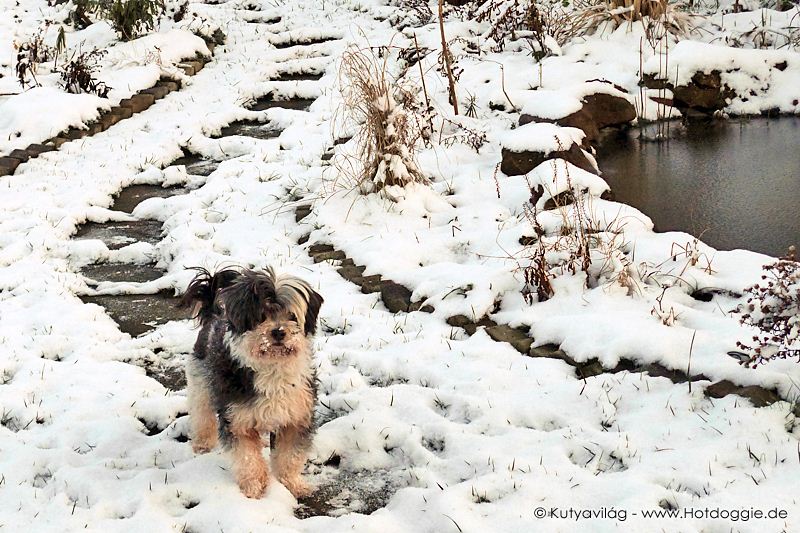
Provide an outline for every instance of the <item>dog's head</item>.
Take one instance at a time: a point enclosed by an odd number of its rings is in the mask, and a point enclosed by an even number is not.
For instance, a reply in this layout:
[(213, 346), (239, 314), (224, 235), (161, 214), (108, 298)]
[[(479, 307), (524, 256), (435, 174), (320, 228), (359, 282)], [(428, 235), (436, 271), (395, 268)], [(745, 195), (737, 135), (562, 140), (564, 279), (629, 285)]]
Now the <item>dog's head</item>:
[(270, 357), (285, 357), (294, 355), (308, 346), (307, 339), (314, 334), (318, 315), (323, 299), (307, 282), (295, 277), (276, 274), (270, 267), (264, 271), (243, 270), (238, 278), (233, 283), (221, 290), (218, 297), (221, 308), (230, 325), (231, 334), (247, 338), (248, 355), (257, 360)]

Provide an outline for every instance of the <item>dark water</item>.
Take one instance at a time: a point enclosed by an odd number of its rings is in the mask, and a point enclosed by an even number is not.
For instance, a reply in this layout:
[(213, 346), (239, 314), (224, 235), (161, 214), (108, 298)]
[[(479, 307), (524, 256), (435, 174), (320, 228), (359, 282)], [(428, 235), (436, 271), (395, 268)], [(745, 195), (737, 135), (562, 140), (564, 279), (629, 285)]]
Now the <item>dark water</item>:
[(598, 150), (598, 163), (617, 200), (635, 207), (651, 217), (658, 231), (682, 230), (699, 237), (706, 243), (720, 250), (743, 248), (775, 256), (785, 255), (789, 244), (800, 245), (800, 117), (689, 123), (686, 127), (673, 122), (669, 127), (669, 139), (662, 142), (649, 141), (658, 131), (633, 129), (608, 136)]

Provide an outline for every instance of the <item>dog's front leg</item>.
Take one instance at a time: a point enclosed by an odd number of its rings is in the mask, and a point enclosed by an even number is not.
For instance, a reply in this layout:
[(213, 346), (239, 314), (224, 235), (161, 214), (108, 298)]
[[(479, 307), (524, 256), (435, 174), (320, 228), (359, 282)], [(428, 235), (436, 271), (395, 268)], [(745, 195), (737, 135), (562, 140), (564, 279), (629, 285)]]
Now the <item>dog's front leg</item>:
[(297, 498), (307, 496), (312, 492), (312, 488), (303, 480), (301, 475), (306, 461), (307, 451), (310, 444), (310, 430), (306, 427), (295, 425), (282, 427), (277, 431), (274, 448), (271, 452), (271, 458), (278, 480)]
[(190, 419), (190, 435), (193, 449), (195, 453), (205, 453), (211, 450), (216, 446), (218, 439), (218, 425), (210, 394), (210, 388), (201, 370), (199, 361), (192, 355), (187, 365), (186, 374), (188, 394), (188, 407)]
[(267, 463), (262, 454), (263, 444), (260, 434), (253, 429), (238, 431), (233, 431), (232, 449), (233, 453), (234, 469), (240, 489), (244, 495), (250, 498), (258, 498), (262, 496), (268, 484), (269, 478), (269, 471)]

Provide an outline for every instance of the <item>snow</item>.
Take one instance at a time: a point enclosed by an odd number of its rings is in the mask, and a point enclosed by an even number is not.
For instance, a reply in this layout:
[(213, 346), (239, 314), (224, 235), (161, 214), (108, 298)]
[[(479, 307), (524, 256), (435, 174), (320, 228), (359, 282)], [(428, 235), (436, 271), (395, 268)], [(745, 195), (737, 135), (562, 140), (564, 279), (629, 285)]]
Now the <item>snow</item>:
[[(230, 39), (192, 82), (112, 129), (33, 159), (0, 183), (0, 525), (10, 531), (252, 531), (600, 531), (751, 531), (798, 530), (798, 425), (789, 400), (760, 409), (738, 396), (708, 399), (703, 389), (721, 379), (773, 389), (785, 399), (796, 398), (800, 369), (794, 361), (776, 361), (750, 371), (725, 354), (750, 334), (729, 311), (744, 300), (727, 294), (705, 303), (690, 297), (694, 289), (711, 287), (741, 294), (771, 258), (744, 250), (718, 251), (683, 232), (656, 233), (646, 213), (599, 197), (608, 188), (602, 178), (560, 161), (545, 163), (524, 177), (496, 172), (502, 147), (546, 151), (583, 139), (579, 130), (534, 123), (511, 130), (519, 115), (490, 108), (497, 101), (541, 117), (568, 111), (593, 90), (614, 90), (603, 78), (637, 95), (640, 27), (623, 28), (564, 46), (561, 55), (543, 59), (541, 73), (522, 52), (490, 54), (504, 65), (504, 88), (495, 62), (464, 58), (461, 86), (476, 96), (477, 116), (456, 119), (488, 138), (478, 150), (460, 143), (419, 148), (416, 162), (431, 184), (413, 184), (387, 197), (344, 189), (335, 168), (319, 162), (340, 132), (336, 60), (348, 44), (410, 44), (381, 19), (391, 7), (343, 0), (321, 7), (318, 2), (292, 2), (278, 24), (245, 23), (244, 2), (192, 6), (201, 16), (224, 28)], [(272, 266), (305, 278), (325, 296), (315, 354), (320, 384), (319, 427), (311, 453), (308, 473), (335, 509), (330, 515), (296, 519), (294, 497), (274, 478), (264, 499), (248, 500), (238, 491), (226, 452), (194, 456), (187, 441), (186, 392), (167, 389), (143, 370), (152, 366), (179, 371), (197, 333), (189, 320), (173, 321), (132, 339), (97, 305), (82, 303), (77, 295), (183, 291), (192, 276), (189, 266), (218, 267), (233, 263), (254, 267)], [(552, 299), (532, 304), (524, 302), (522, 269), (531, 264), (532, 247), (520, 244), (520, 237), (533, 237), (529, 199), (536, 184), (547, 191), (537, 204), (570, 188), (586, 202), (539, 214), (550, 244), (579, 220), (591, 233), (593, 269), (554, 277)], [(597, 359), (608, 369), (624, 359), (707, 376), (691, 385), (628, 370), (579, 379), (574, 368), (559, 360), (524, 356), (480, 329), (472, 336), (445, 323), (455, 313), (527, 329), (537, 345), (556, 344), (577, 362)], [(338, 262), (313, 263), (307, 246), (319, 242), (335, 244), (366, 271), (403, 284), (436, 310), (432, 313), (390, 314), (376, 294), (365, 294), (337, 274)], [(100, 241), (72, 239), (81, 222), (149, 218), (162, 222), (162, 241), (110, 250)], [(154, 282), (89, 285), (78, 269), (95, 261), (156, 262), (167, 274)], [(661, 507), (786, 509), (788, 519), (733, 522), (700, 518), (644, 518), (640, 512)], [(140, 183), (188, 186), (188, 194), (145, 200), (128, 216), (109, 209), (121, 188)], [(119, 92), (155, 72), (130, 42), (118, 51)], [(230, 121), (259, 119), (284, 131), (275, 139), (213, 138)], [(626, 510), (626, 520), (535, 518), (538, 507)], [(256, 113), (243, 106), (270, 91), (277, 97), (318, 97), (307, 112), (275, 108)], [(447, 80), (435, 69), (435, 52), (423, 61), (427, 91), (439, 113), (448, 113)], [(182, 147), (222, 163), (207, 179), (167, 164), (183, 155)], [(296, 37), (299, 26), (305, 39), (340, 35), (340, 41), (280, 50), (267, 45)], [(22, 98), (44, 107), (56, 89), (49, 85), (0, 102), (0, 111)], [(150, 36), (171, 60), (201, 45)], [(325, 72), (318, 82), (266, 82), (278, 73)], [(419, 28), (419, 45), (435, 47), (438, 27)], [(35, 139), (47, 126), (25, 122), (24, 139)], [(693, 59), (680, 42), (671, 51), (671, 61)], [(296, 223), (294, 207), (311, 204), (312, 214)], [(776, 76), (772, 95), (794, 90)], [(456, 23), (451, 35), (470, 35), (470, 23)], [(1, 4), (19, 14), (30, 28), (36, 15)], [(109, 38), (108, 28), (94, 28), (96, 43)], [(0, 38), (14, 35), (2, 21)], [(60, 112), (47, 118), (59, 125)]]
[(574, 144), (580, 144), (585, 136), (584, 132), (577, 128), (561, 127), (551, 123), (528, 123), (504, 134), (500, 139), (503, 148), (515, 152), (521, 152), (525, 151), (540, 152), (546, 155), (552, 152), (567, 150)]
[(0, 104), (0, 132), (4, 132), (0, 140), (0, 153), (9, 153), (16, 148), (23, 148), (53, 137), (72, 126), (78, 127), (98, 119), (101, 111), (110, 109), (111, 105), (108, 101), (92, 94), (70, 94), (54, 87), (35, 87)]

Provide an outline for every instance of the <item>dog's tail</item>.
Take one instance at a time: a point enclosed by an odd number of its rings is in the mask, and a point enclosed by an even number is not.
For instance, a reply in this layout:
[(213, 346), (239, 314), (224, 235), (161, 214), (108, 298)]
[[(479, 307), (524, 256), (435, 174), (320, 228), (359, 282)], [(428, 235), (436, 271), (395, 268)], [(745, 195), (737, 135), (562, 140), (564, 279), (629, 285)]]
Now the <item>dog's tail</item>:
[(212, 319), (220, 310), (216, 300), (218, 292), (222, 289), (230, 285), (240, 276), (240, 272), (231, 268), (223, 269), (213, 274), (205, 268), (195, 267), (190, 270), (198, 271), (178, 304), (180, 308), (191, 309), (192, 318), (199, 320), (201, 325)]

